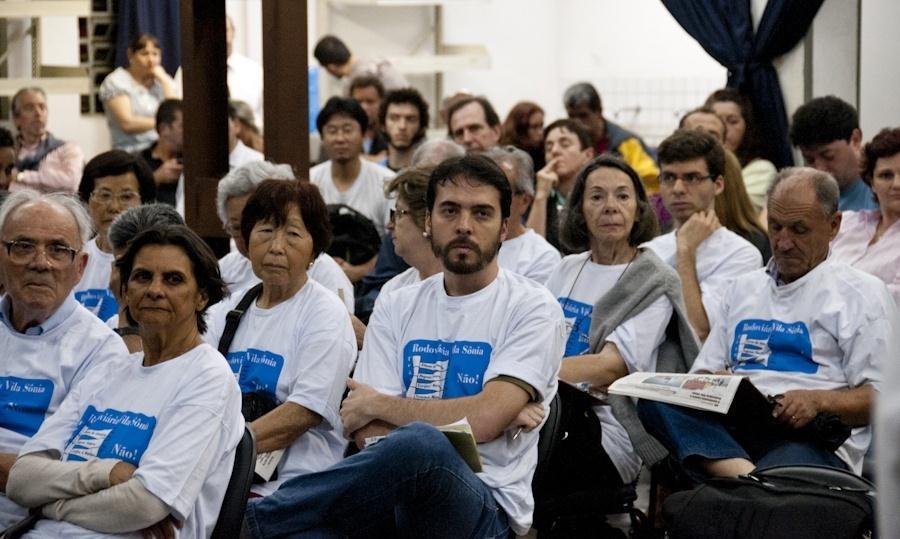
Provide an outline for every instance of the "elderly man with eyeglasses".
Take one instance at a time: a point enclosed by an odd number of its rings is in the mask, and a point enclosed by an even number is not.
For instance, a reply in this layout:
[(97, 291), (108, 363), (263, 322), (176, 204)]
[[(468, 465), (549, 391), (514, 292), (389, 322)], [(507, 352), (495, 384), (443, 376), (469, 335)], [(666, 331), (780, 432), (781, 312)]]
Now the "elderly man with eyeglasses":
[(77, 199), (60, 193), (42, 194), (32, 190), (22, 190), (11, 194), (0, 207), (0, 278), (6, 294), (0, 302), (0, 397), (0, 492), (0, 528), (6, 527), (25, 516), (26, 510), (5, 498), (7, 476), (21, 446), (38, 431), (45, 419), (54, 413), (66, 395), (92, 367), (125, 358), (128, 352), (121, 339), (95, 316), (78, 304), (71, 292), (84, 273), (88, 256), (83, 249), (91, 234), (91, 218)]
[(675, 230), (654, 239), (644, 245), (676, 269), (681, 280), (685, 305), (690, 324), (702, 342), (707, 338), (720, 304), (724, 287), (734, 278), (762, 267), (762, 258), (759, 251), (748, 241), (721, 225), (714, 211), (715, 198), (724, 188), (725, 153), (722, 145), (710, 134), (694, 130), (680, 129), (659, 144), (657, 152), (660, 165), (659, 188), (664, 205), (675, 221)]

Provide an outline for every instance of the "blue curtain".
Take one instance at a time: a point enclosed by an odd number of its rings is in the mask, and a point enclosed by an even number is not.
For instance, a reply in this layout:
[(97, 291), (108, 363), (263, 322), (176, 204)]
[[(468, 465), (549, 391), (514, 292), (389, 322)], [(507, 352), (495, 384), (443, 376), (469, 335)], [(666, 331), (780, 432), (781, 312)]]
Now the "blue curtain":
[(127, 67), (127, 50), (130, 40), (139, 33), (148, 32), (156, 36), (160, 43), (162, 51), (162, 65), (170, 75), (174, 75), (181, 62), (180, 13), (179, 0), (119, 0), (118, 5), (116, 49), (116, 66)]
[(805, 35), (824, 0), (768, 0), (756, 32), (754, 32), (749, 0), (662, 0), (664, 5), (683, 28), (717, 61), (728, 69), (727, 86), (739, 88), (751, 101), (762, 145), (763, 156), (771, 161), (779, 168), (794, 164), (788, 136), (788, 120), (776, 71), (771, 63), (773, 59), (790, 51)]

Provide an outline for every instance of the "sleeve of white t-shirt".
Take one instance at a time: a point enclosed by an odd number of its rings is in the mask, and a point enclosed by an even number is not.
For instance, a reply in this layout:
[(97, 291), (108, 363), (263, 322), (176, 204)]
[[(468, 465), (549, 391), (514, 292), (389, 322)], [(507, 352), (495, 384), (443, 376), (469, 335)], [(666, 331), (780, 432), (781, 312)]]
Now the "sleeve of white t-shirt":
[(530, 270), (528, 277), (542, 284), (547, 283), (552, 274), (559, 264), (561, 259), (559, 253), (554, 250), (547, 250), (540, 253), (540, 254)]
[[(547, 398), (547, 391), (554, 388), (565, 344), (565, 326), (562, 310), (556, 301), (524, 301), (514, 314), (514, 319), (507, 334), (492, 352), (490, 362), (484, 376), (485, 382), (501, 376), (508, 376), (527, 383), (539, 394), (538, 401)], [(523, 293), (536, 293), (531, 290)]]
[(115, 334), (110, 334), (100, 342), (96, 348), (90, 352), (81, 364), (72, 379), (70, 384), (70, 388), (77, 386), (87, 375), (93, 369), (99, 366), (101, 371), (116, 362), (124, 361), (129, 355), (127, 348), (121, 338)]
[(550, 291), (554, 298), (557, 300), (561, 292), (562, 285), (562, 281), (565, 275), (565, 270), (566, 260), (564, 259), (557, 263), (551, 271), (547, 279), (544, 284), (546, 288)]
[(399, 328), (395, 328), (393, 319), (396, 314), (395, 310), (400, 306), (399, 297), (405, 295), (403, 288), (386, 295), (380, 293), (366, 330), (363, 347), (353, 375), (354, 380), (367, 384), (382, 393), (394, 396), (402, 396), (404, 392), (402, 377), (398, 338)]
[(351, 341), (353, 333), (347, 313), (342, 308), (336, 312), (332, 309), (328, 311), (321, 310), (308, 320), (306, 325), (316, 325), (308, 331), (298, 331), (292, 349), (296, 351), (297, 357), (285, 362), (289, 379), (289, 392), (285, 400), (294, 403), (322, 416), (326, 428), (335, 428), (341, 425), (339, 410), (341, 399), (356, 352), (355, 342)]
[(724, 303), (719, 310), (719, 317), (711, 323), (711, 330), (706, 340), (703, 344), (689, 371), (693, 373), (703, 371), (714, 373), (730, 366), (729, 354), (727, 312)]
[(620, 324), (610, 335), (606, 340), (615, 344), (630, 373), (639, 372), (653, 372), (657, 371), (656, 358), (653, 353), (665, 339), (666, 329), (674, 309), (667, 296), (663, 295), (641, 312)]
[(878, 291), (867, 295), (865, 304), (854, 313), (852, 309), (842, 312), (845, 316), (844, 328), (840, 328), (839, 345), (844, 354), (843, 371), (850, 386), (854, 387), (869, 384), (880, 390), (886, 357), (891, 357), (892, 352), (890, 348), (891, 336), (900, 332), (897, 326), (897, 309), (885, 286), (878, 281)]
[(743, 242), (738, 249), (726, 254), (717, 268), (714, 274), (709, 276), (700, 283), (701, 293), (701, 299), (711, 327), (720, 311), (720, 306), (723, 301), (723, 297), (728, 287), (735, 278), (755, 270), (762, 266), (762, 260), (760, 252), (749, 243)]
[(225, 419), (231, 417), (243, 421), (236, 409), (240, 408), (240, 391), (233, 377), (227, 369), (207, 369), (207, 376), (196, 376), (197, 382), (179, 392), (180, 398), (173, 402), (162, 411), (157, 420), (157, 427), (134, 475), (143, 484), (145, 488), (171, 507), (176, 518), (183, 521), (190, 515), (213, 465), (224, 456), (218, 452), (221, 438), (234, 431), (235, 425), (225, 425)]

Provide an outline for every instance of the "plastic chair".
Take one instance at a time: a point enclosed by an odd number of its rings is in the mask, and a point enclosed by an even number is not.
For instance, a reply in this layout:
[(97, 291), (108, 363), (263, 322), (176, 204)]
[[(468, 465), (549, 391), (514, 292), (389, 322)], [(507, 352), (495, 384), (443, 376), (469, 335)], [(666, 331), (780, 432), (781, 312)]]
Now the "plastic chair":
[(226, 491), (220, 511), (218, 519), (211, 536), (212, 539), (224, 539), (235, 538), (240, 536), (248, 496), (252, 483), (257, 455), (255, 437), (253, 433), (249, 428), (245, 427), (244, 433), (237, 447), (235, 457), (233, 469)]

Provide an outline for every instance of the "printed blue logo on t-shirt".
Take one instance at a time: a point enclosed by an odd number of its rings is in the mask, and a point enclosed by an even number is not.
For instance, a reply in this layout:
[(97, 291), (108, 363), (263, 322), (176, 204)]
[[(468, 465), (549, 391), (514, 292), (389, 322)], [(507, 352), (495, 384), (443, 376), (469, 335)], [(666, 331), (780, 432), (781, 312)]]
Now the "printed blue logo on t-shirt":
[(284, 360), (283, 356), (268, 351), (251, 348), (236, 354), (229, 354), (228, 360), (234, 372), (236, 361), (240, 360), (238, 380), (242, 393), (264, 392), (270, 394), (272, 398), (276, 398), (277, 383), (284, 365)]
[(102, 320), (106, 321), (114, 315), (118, 313), (119, 306), (111, 290), (107, 289), (91, 289), (75, 292), (75, 299)]
[(14, 377), (0, 377), (0, 427), (10, 430), (29, 437), (34, 435), (39, 429), (45, 417), (52, 399), (54, 384), (51, 380), (43, 379), (29, 379)]
[(593, 306), (589, 304), (582, 303), (568, 298), (560, 297), (558, 300), (563, 309), (568, 335), (564, 355), (564, 357), (568, 357), (585, 354), (589, 351), (589, 336)]
[(807, 326), (802, 322), (788, 323), (777, 320), (748, 319), (737, 323), (731, 352), (731, 356), (735, 370), (768, 370), (790, 372), (816, 373), (819, 365), (812, 359), (812, 344)]
[(108, 409), (99, 411), (92, 405), (85, 411), (63, 453), (63, 461), (85, 461), (91, 458), (110, 458), (124, 461), (138, 467), (140, 461), (150, 442), (157, 422), (156, 418), (138, 413)]
[(492, 347), (489, 343), (466, 341), (446, 342), (438, 340), (420, 340), (411, 340), (404, 346), (403, 353), (404, 364), (403, 377), (404, 384), (407, 389), (406, 396), (411, 398), (428, 399), (454, 398), (474, 395), (481, 392), (484, 382), (484, 375), (490, 361)]

